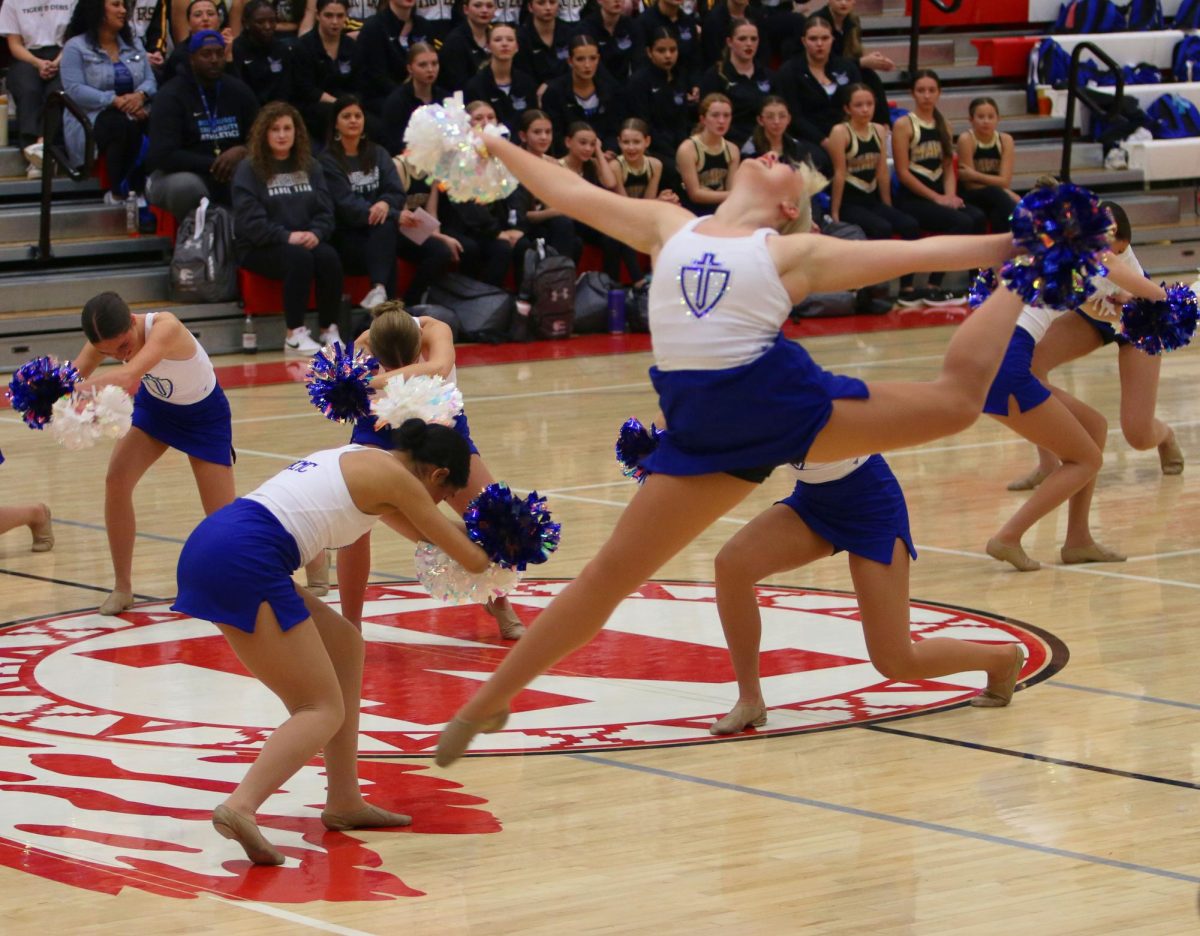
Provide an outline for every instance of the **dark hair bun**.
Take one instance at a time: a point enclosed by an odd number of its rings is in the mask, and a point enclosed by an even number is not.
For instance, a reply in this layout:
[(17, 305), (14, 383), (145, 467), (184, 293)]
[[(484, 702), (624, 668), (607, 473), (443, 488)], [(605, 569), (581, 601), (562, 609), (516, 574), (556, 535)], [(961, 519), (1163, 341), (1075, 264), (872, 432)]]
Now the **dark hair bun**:
[(402, 448), (411, 451), (420, 447), (428, 432), (428, 425), (424, 420), (417, 418), (411, 418), (404, 421), (398, 428), (396, 432)]

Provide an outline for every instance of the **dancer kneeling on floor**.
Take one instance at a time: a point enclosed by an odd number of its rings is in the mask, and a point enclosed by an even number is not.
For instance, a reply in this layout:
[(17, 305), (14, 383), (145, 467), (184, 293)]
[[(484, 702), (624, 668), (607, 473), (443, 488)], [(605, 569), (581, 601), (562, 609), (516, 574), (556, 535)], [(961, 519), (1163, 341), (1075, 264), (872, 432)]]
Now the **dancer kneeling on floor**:
[(466, 440), (452, 429), (409, 419), (392, 433), (392, 452), (352, 444), (308, 455), (205, 520), (188, 536), (177, 569), (178, 597), (172, 609), (216, 624), (242, 663), (283, 702), (291, 716), (269, 737), (245, 778), (213, 814), (213, 825), (222, 836), (237, 840), (256, 864), (282, 864), (285, 858), (261, 833), (254, 816), (262, 804), (323, 748), (328, 790), (322, 821), (331, 830), (409, 825), (410, 817), (386, 811), (363, 801), (357, 777), (358, 726), (364, 656), (363, 638), (347, 620), (293, 582), (292, 573), (321, 550), (354, 542), (380, 520), (412, 539), (432, 542), (473, 573), (488, 568), (488, 556), (436, 507), (468, 483), (470, 455)]
[(736, 706), (709, 729), (713, 735), (728, 735), (765, 724), (768, 717), (758, 670), (762, 623), (754, 584), (768, 576), (790, 571), (841, 551), (846, 551), (870, 661), (888, 679), (906, 681), (929, 679), (980, 669), (989, 673), (988, 687), (970, 703), (981, 708), (1009, 705), (1025, 659), (1020, 646), (999, 646), (947, 638), (912, 640), (910, 632), (909, 562), (916, 558), (903, 491), (883, 456), (877, 454), (832, 463), (803, 463), (792, 466), (799, 478), (792, 493), (754, 518), (727, 542), (715, 559), (718, 610), (738, 683), (739, 697)]

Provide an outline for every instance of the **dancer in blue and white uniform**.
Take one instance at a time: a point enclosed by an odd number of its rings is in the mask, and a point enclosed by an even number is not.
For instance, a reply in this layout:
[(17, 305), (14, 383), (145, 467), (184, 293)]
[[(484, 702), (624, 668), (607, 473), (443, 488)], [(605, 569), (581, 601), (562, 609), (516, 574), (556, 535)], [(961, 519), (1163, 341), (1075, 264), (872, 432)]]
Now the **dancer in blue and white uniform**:
[[(132, 566), (136, 529), (132, 492), (144, 474), (170, 447), (187, 454), (205, 513), (211, 514), (235, 498), (230, 407), (205, 350), (179, 319), (169, 312), (134, 314), (116, 292), (103, 292), (89, 300), (82, 310), (82, 326), (87, 342), (74, 363), (83, 379), (76, 389), (114, 384), (135, 397), (131, 431), (115, 443), (109, 462), (105, 490), (105, 523), (115, 576), (114, 589), (98, 610), (104, 615), (115, 615), (133, 605)], [(98, 366), (109, 356), (121, 362), (121, 367), (92, 377)]]
[[(373, 378), (373, 384), (381, 388), (393, 377), (438, 376), (457, 385), (453, 333), (445, 323), (428, 316), (414, 317), (406, 311), (402, 302), (390, 301), (373, 306), (371, 327), (355, 341), (356, 347), (379, 360), (381, 371)], [(360, 625), (365, 591), (370, 571), (370, 537), (369, 532), (351, 545), (340, 549), (338, 555), (338, 585), (342, 612), (353, 624)], [(471, 454), (469, 479), (464, 487), (446, 499), (459, 515), (465, 512), (471, 500), (495, 480), (472, 440), (466, 414), (464, 410), (456, 416), (453, 428), (466, 440)], [(508, 640), (520, 639), (526, 629), (506, 596), (487, 601), (483, 607), (498, 622), (501, 638)], [(377, 431), (375, 416), (367, 416), (357, 422), (351, 435), (351, 442), (388, 449), (392, 446), (390, 431)]]
[[(761, 619), (754, 585), (765, 577), (795, 569), (845, 550), (861, 614), (861, 622), (871, 663), (886, 678), (907, 681), (936, 678), (954, 673), (1010, 667), (1014, 687), (1024, 661), (1023, 653), (1014, 658), (1013, 648), (939, 637), (913, 642), (910, 630), (909, 563), (916, 558), (903, 491), (883, 456), (874, 454), (830, 463), (803, 463), (792, 466), (798, 480), (792, 493), (754, 518), (727, 542), (715, 559), (718, 610), (739, 688), (739, 698), (733, 709), (709, 728), (712, 734), (725, 735), (766, 724), (768, 712), (762, 691), (759, 667)], [(1006, 684), (1001, 691), (986, 690), (971, 701), (978, 707), (1002, 707), (1011, 701), (1012, 692)]]
[[(650, 374), (668, 424), (665, 436), (643, 465), (652, 472), (623, 513), (611, 536), (578, 577), (548, 605), (534, 626), (441, 734), (436, 759), (445, 766), (460, 757), (474, 735), (503, 725), (511, 699), (538, 674), (595, 635), (621, 600), (711, 524), (741, 501), (778, 465), (808, 461), (830, 462), (921, 443), (962, 430), (976, 419), (1020, 311), (1021, 301), (1002, 288), (953, 335), (939, 378), (925, 383), (868, 383), (824, 372), (800, 345), (784, 339), (780, 330), (792, 307), (810, 293), (853, 289), (908, 273), (1000, 265), (1012, 251), (1009, 236), (963, 236), (873, 243), (867, 263), (858, 245), (810, 234), (776, 236), (796, 224), (803, 231), (813, 187), (810, 174), (768, 156), (741, 164), (728, 197), (711, 217), (699, 219), (677, 205), (617, 197), (504, 141), (485, 144), (540, 201), (653, 256), (656, 270), (649, 297), (654, 364)], [(1011, 696), (1015, 651), (988, 671), (988, 689)]]
[(473, 573), (486, 570), (489, 559), (436, 505), (467, 483), (470, 457), (465, 439), (451, 429), (413, 419), (394, 430), (390, 452), (353, 444), (313, 454), (296, 462), (252, 491), (203, 520), (188, 538), (178, 561), (176, 610), (215, 623), (243, 664), (283, 702), (291, 716), (269, 737), (247, 775), (212, 816), (217, 832), (240, 843), (255, 864), (282, 864), (285, 858), (261, 834), (254, 816), (265, 800), (323, 748), (328, 787), (323, 823), (331, 830), (408, 825), (411, 818), (364, 802), (357, 778), (358, 729), (364, 652), (362, 636), (352, 624), (291, 580), (294, 572), (323, 550), (353, 543), (380, 520), (408, 537), (432, 542)]

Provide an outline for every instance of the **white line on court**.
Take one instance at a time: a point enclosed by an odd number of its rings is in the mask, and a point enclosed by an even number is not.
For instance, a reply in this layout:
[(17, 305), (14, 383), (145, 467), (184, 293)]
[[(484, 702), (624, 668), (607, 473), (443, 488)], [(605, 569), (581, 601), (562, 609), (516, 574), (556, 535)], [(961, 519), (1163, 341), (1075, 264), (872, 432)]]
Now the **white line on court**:
[(210, 893), (203, 893), (202, 896), (217, 902), (274, 917), (314, 929), (344, 936), (374, 936), (366, 931), (359, 930), (320, 920), (280, 908), (248, 900), (232, 900)]

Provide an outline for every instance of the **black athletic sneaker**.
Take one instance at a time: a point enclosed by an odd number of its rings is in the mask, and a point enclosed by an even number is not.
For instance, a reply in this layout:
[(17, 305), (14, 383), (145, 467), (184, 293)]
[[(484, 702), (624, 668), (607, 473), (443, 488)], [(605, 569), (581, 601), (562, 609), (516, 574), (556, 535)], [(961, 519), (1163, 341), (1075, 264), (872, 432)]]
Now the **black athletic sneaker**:
[(927, 291), (922, 301), (925, 306), (934, 307), (949, 307), (966, 305), (966, 296), (940, 288), (934, 288)]
[(930, 292), (925, 289), (907, 289), (900, 291), (896, 303), (899, 308), (906, 309), (916, 309), (925, 306), (925, 297)]

